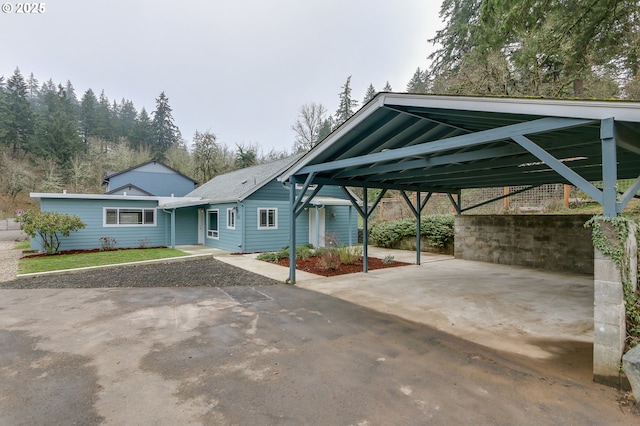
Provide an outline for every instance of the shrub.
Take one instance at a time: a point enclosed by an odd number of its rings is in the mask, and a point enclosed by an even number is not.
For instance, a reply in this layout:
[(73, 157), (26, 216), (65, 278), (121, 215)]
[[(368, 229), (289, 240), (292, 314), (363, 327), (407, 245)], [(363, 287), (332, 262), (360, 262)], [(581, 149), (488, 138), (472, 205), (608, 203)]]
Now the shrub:
[(57, 254), (61, 243), (60, 236), (68, 237), (72, 231), (76, 231), (86, 226), (77, 215), (69, 215), (56, 212), (37, 212), (29, 210), (18, 216), (17, 220), (20, 224), (20, 229), (33, 238), (37, 236), (41, 239), (45, 252), (49, 254)]
[(333, 270), (337, 269), (341, 265), (340, 254), (337, 248), (331, 247), (323, 251), (318, 260), (318, 266), (324, 269)]
[(363, 250), (362, 246), (341, 246), (337, 248), (339, 255), (340, 260), (342, 264), (346, 264), (349, 265), (353, 264), (362, 259), (363, 255)]
[(114, 237), (104, 236), (100, 238), (101, 246), (101, 251), (110, 251), (115, 250), (115, 245), (116, 247), (117, 242)]
[[(405, 237), (416, 235), (416, 223), (415, 219), (403, 219), (396, 221), (384, 221), (373, 224), (369, 230), (369, 234), (374, 244), (383, 247), (389, 248), (393, 247)], [(454, 236), (454, 215), (448, 214), (435, 214), (421, 217), (421, 236), (425, 237), (429, 245), (435, 247), (444, 247), (448, 243), (452, 241)]]

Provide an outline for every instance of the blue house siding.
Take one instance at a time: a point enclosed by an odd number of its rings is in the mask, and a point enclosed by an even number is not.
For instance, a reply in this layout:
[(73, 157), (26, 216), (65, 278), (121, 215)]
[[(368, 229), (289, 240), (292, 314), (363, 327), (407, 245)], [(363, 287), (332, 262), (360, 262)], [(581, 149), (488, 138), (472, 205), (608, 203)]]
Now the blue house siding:
[[(231, 229), (227, 228), (228, 210), (238, 206), (236, 203), (226, 203), (207, 206), (206, 211), (213, 210), (218, 210), (219, 227), (218, 228), (218, 238), (205, 237), (205, 245), (232, 252), (240, 252), (244, 251), (241, 246), (242, 244), (242, 209), (237, 209), (236, 216), (235, 229)], [(205, 223), (205, 228), (208, 228), (208, 223)]]
[(113, 176), (109, 178), (109, 188), (113, 189), (132, 184), (156, 196), (171, 196), (172, 194), (177, 197), (185, 195), (194, 190), (194, 182), (186, 177), (173, 173), (166, 173), (132, 170), (121, 174)]
[[(176, 209), (175, 228), (176, 226), (175, 235), (175, 243), (178, 245), (194, 245), (198, 244), (198, 207), (188, 207), (184, 208)], [(169, 231), (170, 233), (170, 228), (168, 226)], [(170, 234), (169, 236), (169, 242), (170, 240)]]
[[(63, 199), (49, 198), (41, 198), (41, 211), (53, 211), (73, 215), (78, 215), (86, 227), (76, 232), (72, 232), (69, 237), (61, 238), (60, 250), (92, 249), (101, 247), (100, 238), (104, 236), (114, 238), (117, 248), (140, 247), (142, 241), (147, 241), (147, 246), (168, 246), (167, 230), (168, 215), (157, 208), (157, 200), (122, 200), (67, 198)], [(156, 226), (104, 226), (104, 207), (156, 208)], [(43, 250), (41, 242), (38, 238), (32, 238), (31, 245), (33, 249)]]

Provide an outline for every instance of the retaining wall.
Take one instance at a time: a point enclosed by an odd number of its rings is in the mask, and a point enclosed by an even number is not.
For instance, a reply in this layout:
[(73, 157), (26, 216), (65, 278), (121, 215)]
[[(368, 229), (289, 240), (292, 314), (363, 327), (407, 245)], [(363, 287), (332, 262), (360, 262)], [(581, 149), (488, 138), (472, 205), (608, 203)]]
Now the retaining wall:
[(455, 219), (455, 258), (528, 267), (547, 270), (593, 274), (594, 270), (594, 252), (590, 229), (583, 226), (586, 221), (590, 219), (591, 215), (458, 215)]

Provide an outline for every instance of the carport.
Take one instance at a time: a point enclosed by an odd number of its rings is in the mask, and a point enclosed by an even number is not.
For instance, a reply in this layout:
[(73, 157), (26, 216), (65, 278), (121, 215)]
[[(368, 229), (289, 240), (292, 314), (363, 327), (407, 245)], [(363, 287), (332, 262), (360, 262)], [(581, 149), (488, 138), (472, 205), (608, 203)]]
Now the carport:
[[(618, 101), (583, 101), (465, 97), (380, 93), (278, 178), (290, 187), (290, 213), (292, 217), (299, 215), (323, 185), (338, 185), (349, 195), (346, 187), (360, 187), (364, 193), (362, 207), (352, 199), (354, 207), (363, 218), (365, 231), (371, 213), (388, 189), (400, 190), (419, 222), (422, 209), (433, 193), (447, 194), (458, 215), (495, 199), (463, 208), (461, 193), (462, 189), (507, 186), (525, 186), (524, 191), (545, 184), (573, 184), (604, 207), (604, 216), (616, 217), (640, 189), (640, 103)], [(603, 258), (595, 267), (595, 295), (608, 295), (603, 298), (595, 297), (594, 324), (594, 378), (606, 382), (617, 381), (620, 358), (624, 340), (624, 304), (620, 292), (611, 291), (621, 285), (606, 272), (611, 270), (611, 261)], [(635, 179), (634, 183), (624, 194), (618, 194), (616, 184), (619, 179)], [(291, 250), (289, 281), (295, 283), (295, 253)], [(382, 190), (370, 206), (367, 202), (367, 190), (373, 188)], [(295, 220), (290, 220), (290, 247), (295, 247)], [(419, 237), (417, 238), (416, 263), (420, 263)], [(408, 192), (416, 192), (415, 204), (410, 202)], [(366, 260), (368, 236), (364, 232), (364, 247)], [(601, 182), (601, 188), (592, 182)], [(296, 191), (296, 184), (303, 185)]]

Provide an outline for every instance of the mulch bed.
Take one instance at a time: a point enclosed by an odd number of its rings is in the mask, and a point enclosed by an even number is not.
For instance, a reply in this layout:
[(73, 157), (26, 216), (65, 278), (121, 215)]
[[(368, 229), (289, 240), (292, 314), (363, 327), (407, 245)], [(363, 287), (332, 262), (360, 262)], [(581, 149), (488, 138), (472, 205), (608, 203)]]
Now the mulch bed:
[[(337, 269), (327, 269), (319, 264), (320, 259), (317, 255), (306, 259), (296, 259), (296, 270), (299, 270), (327, 277), (359, 272), (363, 272), (363, 262), (359, 261), (353, 264), (341, 264)], [(410, 263), (395, 261), (392, 263), (384, 263), (380, 258), (368, 257), (368, 271), (379, 269), (410, 265)], [(282, 258), (276, 263), (279, 265), (289, 267), (289, 258)]]

